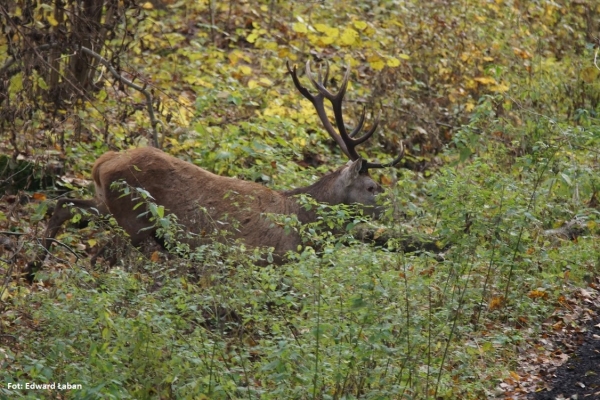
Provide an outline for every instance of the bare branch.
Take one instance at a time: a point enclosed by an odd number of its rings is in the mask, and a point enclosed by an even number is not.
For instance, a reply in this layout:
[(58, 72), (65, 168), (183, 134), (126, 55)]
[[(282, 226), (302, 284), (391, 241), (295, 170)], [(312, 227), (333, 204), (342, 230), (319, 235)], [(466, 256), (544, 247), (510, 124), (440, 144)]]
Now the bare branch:
[(12, 254), (9, 260), (3, 260), (9, 267), (4, 278), (4, 282), (0, 288), (0, 298), (2, 298), (5, 291), (7, 290), (9, 281), (12, 275), (12, 272), (16, 264), (17, 257), (21, 250), (24, 245), (24, 241), (18, 241), (18, 247), (15, 249), (11, 249)]
[(79, 261), (80, 258), (76, 252), (71, 248), (67, 245), (63, 243), (56, 239), (47, 237), (46, 236), (45, 240), (59, 245), (65, 248), (66, 249), (76, 257), (76, 261), (75, 262)]
[(146, 88), (134, 83), (117, 72), (110, 62), (100, 55), (87, 47), (81, 46), (81, 51), (91, 56), (106, 67), (113, 75), (117, 79), (124, 84), (143, 94), (146, 99), (146, 104), (152, 127), (154, 146), (161, 149), (161, 145), (158, 138), (157, 125), (160, 124), (163, 130), (165, 130), (165, 125), (161, 120), (157, 119), (152, 105), (153, 103), (153, 96)]

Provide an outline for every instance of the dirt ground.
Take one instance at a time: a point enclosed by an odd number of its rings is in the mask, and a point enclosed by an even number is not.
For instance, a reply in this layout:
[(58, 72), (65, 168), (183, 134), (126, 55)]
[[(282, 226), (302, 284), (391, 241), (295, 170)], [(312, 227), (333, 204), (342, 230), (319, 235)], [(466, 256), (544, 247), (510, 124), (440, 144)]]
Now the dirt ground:
[(555, 310), (540, 327), (529, 327), (525, 340), (518, 345), (519, 354), (514, 369), (510, 370), (508, 376), (499, 384), (495, 397), (514, 400), (529, 400), (600, 399), (600, 275), (589, 278), (589, 285), (585, 288), (564, 284), (561, 289), (564, 294), (557, 300)]
[(547, 377), (549, 380), (544, 382), (544, 389), (533, 394), (529, 398), (533, 400), (576, 399), (600, 399), (600, 320), (598, 309), (596, 309), (596, 318), (588, 323), (586, 331), (579, 334), (573, 340), (579, 347), (569, 358), (567, 362), (558, 368), (554, 373)]

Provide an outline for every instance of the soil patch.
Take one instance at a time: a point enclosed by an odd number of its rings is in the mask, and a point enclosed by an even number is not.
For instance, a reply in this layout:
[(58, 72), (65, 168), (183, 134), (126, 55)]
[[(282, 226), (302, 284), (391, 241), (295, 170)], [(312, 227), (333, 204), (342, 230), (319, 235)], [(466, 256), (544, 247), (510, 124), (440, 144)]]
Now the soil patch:
[(596, 309), (596, 317), (588, 326), (585, 332), (577, 335), (574, 339), (575, 344), (580, 346), (567, 362), (557, 369), (551, 382), (546, 384), (543, 390), (531, 395), (529, 399), (536, 400), (577, 399), (600, 399), (600, 318)]
[(518, 345), (517, 367), (510, 371), (500, 384), (494, 397), (514, 400), (571, 399), (600, 399), (600, 275), (588, 279), (588, 286), (583, 288), (564, 283), (562, 289), (563, 295), (557, 299), (555, 311), (543, 322), (540, 329), (526, 328), (525, 340)]

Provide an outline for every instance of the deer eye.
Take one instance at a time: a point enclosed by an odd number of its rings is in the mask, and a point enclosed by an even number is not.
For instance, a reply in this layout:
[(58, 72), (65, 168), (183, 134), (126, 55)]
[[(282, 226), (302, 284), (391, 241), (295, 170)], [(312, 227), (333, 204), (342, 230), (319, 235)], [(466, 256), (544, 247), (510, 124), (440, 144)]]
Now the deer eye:
[(373, 185), (369, 186), (368, 185), (367, 190), (368, 192), (373, 193), (375, 192), (375, 186), (371, 186)]

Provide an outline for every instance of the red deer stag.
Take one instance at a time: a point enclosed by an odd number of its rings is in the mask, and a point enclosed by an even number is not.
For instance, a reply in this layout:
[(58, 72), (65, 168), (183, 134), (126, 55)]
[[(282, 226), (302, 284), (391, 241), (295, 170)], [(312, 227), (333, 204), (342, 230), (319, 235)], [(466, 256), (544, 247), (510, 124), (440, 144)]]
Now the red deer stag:
[[(382, 189), (369, 175), (368, 169), (395, 166), (403, 156), (404, 148), (394, 160), (386, 164), (366, 162), (359, 155), (355, 147), (371, 137), (377, 128), (378, 121), (374, 122), (372, 128), (361, 136), (355, 137), (362, 129), (365, 119), (365, 109), (354, 131), (348, 133), (342, 115), (342, 103), (347, 87), (350, 71), (346, 71), (338, 93), (333, 93), (325, 88), (329, 71), (327, 66), (323, 79), (316, 80), (307, 61), (306, 74), (318, 93), (314, 95), (300, 83), (295, 67), (286, 66), (296, 87), (302, 95), (312, 102), (324, 127), (350, 160), (347, 164), (323, 177), (312, 185), (287, 191), (275, 191), (257, 183), (216, 175), (190, 163), (171, 156), (156, 148), (148, 147), (118, 152), (107, 152), (95, 162), (92, 172), (95, 189), (95, 198), (90, 200), (59, 199), (44, 235), (43, 245), (47, 253), (51, 242), (48, 238), (54, 238), (62, 224), (72, 217), (70, 206), (88, 209), (96, 208), (101, 214), (111, 214), (122, 228), (129, 234), (132, 243), (135, 247), (148, 238), (155, 237), (156, 229), (148, 218), (139, 217), (140, 211), (133, 210), (132, 196), (123, 196), (120, 190), (110, 189), (113, 182), (125, 182), (132, 187), (140, 187), (150, 193), (156, 204), (165, 206), (166, 212), (175, 214), (194, 239), (186, 240), (192, 244), (201, 244), (211, 236), (200, 234), (213, 231), (216, 221), (220, 221), (219, 228), (223, 229), (223, 223), (230, 223), (228, 230), (233, 238), (242, 240), (249, 247), (272, 247), (276, 263), (281, 263), (283, 255), (290, 250), (296, 250), (302, 240), (296, 232), (285, 233), (284, 229), (267, 218), (265, 214), (296, 214), (300, 223), (308, 223), (315, 220), (316, 215), (300, 206), (294, 195), (308, 194), (318, 202), (330, 204), (360, 204), (366, 214), (374, 214), (379, 211), (375, 199)], [(333, 109), (337, 130), (333, 127), (326, 114), (324, 99), (330, 100)]]

